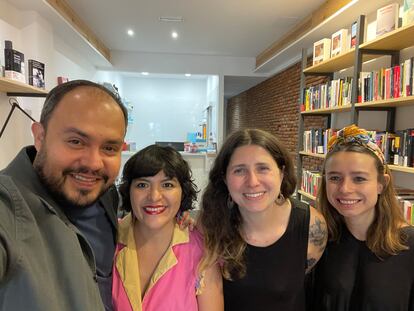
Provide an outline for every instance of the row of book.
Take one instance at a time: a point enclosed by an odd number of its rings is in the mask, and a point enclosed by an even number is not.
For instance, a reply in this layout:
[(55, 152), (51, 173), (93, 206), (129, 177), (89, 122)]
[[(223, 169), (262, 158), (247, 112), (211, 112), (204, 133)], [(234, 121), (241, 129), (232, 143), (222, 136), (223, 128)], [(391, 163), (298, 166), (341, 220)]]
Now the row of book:
[(414, 75), (414, 65), (413, 67), (414, 57), (411, 57), (400, 64), (389, 68), (382, 68), (378, 70), (370, 72), (362, 72), (360, 73), (358, 102), (364, 102), (396, 98), (409, 96), (413, 95)]
[(414, 224), (414, 190), (412, 189), (408, 189), (398, 188), (396, 189), (397, 195), (397, 199), (400, 207), (407, 222), (412, 225)]
[(312, 171), (304, 169), (302, 171), (301, 190), (311, 195), (316, 197), (318, 192), (319, 187), (322, 176), (320, 172), (318, 171)]
[[(387, 163), (407, 167), (414, 167), (414, 129), (412, 128), (403, 130), (399, 130), (394, 133), (383, 131), (374, 131), (376, 130), (367, 131), (369, 136), (373, 139), (380, 148), (384, 154), (385, 159)], [(303, 151), (308, 153), (321, 154), (327, 154), (327, 145), (329, 140), (337, 131), (333, 129), (313, 128), (315, 129), (305, 130), (303, 134)]]
[(352, 80), (351, 76), (346, 78), (332, 80), (326, 83), (314, 86), (304, 89), (303, 99), (303, 103), (301, 107), (301, 111), (311, 111), (317, 109), (330, 108), (334, 107), (338, 107), (351, 104), (352, 84)]
[(303, 133), (303, 151), (308, 153), (321, 154), (327, 154), (327, 146), (329, 139), (337, 132), (332, 129), (314, 128), (309, 130), (305, 130)]

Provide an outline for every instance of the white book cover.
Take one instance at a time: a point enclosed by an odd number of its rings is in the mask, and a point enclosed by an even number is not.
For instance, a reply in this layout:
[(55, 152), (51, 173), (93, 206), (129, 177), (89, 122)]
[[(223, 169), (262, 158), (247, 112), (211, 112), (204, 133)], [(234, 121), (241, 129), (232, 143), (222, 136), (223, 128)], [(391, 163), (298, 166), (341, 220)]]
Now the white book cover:
[(382, 7), (377, 10), (376, 29), (376, 36), (379, 36), (391, 31), (392, 31), (398, 28), (399, 12), (399, 4), (397, 3), (393, 3), (386, 6)]
[(313, 50), (313, 65), (315, 65), (330, 58), (330, 52), (331, 40), (328, 38), (324, 38), (314, 43)]
[(414, 0), (404, 0), (403, 8), (402, 25), (403, 26), (409, 25), (410, 24), (414, 22)]
[(333, 57), (345, 52), (346, 52), (347, 46), (347, 42), (348, 30), (346, 29), (341, 29), (331, 35), (331, 57)]

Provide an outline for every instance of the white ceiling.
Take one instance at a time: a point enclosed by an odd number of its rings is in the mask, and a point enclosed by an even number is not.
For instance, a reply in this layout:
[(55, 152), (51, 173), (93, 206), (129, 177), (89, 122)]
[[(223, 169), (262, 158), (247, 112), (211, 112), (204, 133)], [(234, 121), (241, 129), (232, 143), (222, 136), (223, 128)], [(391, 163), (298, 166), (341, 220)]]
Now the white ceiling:
[[(325, 0), (299, 0), (291, 1), (288, 5), (286, 0), (189, 0), (65, 0), (89, 26), (110, 50), (118, 50), (140, 52), (168, 53), (214, 55), (245, 57), (255, 57), (266, 48), (279, 38), (295, 24), (319, 6)], [(174, 22), (159, 22), (159, 16), (183, 17), (184, 21), (180, 23)], [(129, 27), (136, 32), (133, 38), (129, 37), (125, 32)], [(180, 35), (176, 41), (171, 38), (171, 33), (174, 29)]]

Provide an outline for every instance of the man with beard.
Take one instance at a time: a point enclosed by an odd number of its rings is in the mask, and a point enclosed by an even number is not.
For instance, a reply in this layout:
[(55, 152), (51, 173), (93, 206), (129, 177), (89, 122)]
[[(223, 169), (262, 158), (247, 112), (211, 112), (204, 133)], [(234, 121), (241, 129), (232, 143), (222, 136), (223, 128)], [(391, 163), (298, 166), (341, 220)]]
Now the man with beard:
[(57, 86), (48, 95), (41, 113), (40, 122), (32, 124), (35, 145), (23, 148), (13, 161), (0, 174), (0, 310), (94, 310), (111, 309), (111, 274), (113, 254), (115, 249), (117, 194), (113, 184), (120, 168), (122, 146), (126, 130), (127, 112), (117, 96), (102, 86), (89, 81), (77, 80)]

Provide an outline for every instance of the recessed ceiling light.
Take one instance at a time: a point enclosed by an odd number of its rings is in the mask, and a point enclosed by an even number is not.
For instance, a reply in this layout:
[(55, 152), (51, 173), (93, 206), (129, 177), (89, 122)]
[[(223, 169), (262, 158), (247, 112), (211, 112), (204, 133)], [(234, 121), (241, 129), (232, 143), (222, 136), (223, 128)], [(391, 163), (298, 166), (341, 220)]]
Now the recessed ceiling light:
[(147, 72), (143, 72), (140, 74), (145, 75), (149, 75), (149, 73)]
[(192, 75), (190, 73), (186, 73), (185, 75), (186, 77), (190, 77)]
[(177, 39), (178, 37), (178, 33), (175, 31), (174, 30), (171, 34), (171, 35), (173, 39)]
[(129, 36), (133, 36), (134, 35), (134, 31), (131, 29), (129, 29), (128, 28), (127, 33)]

